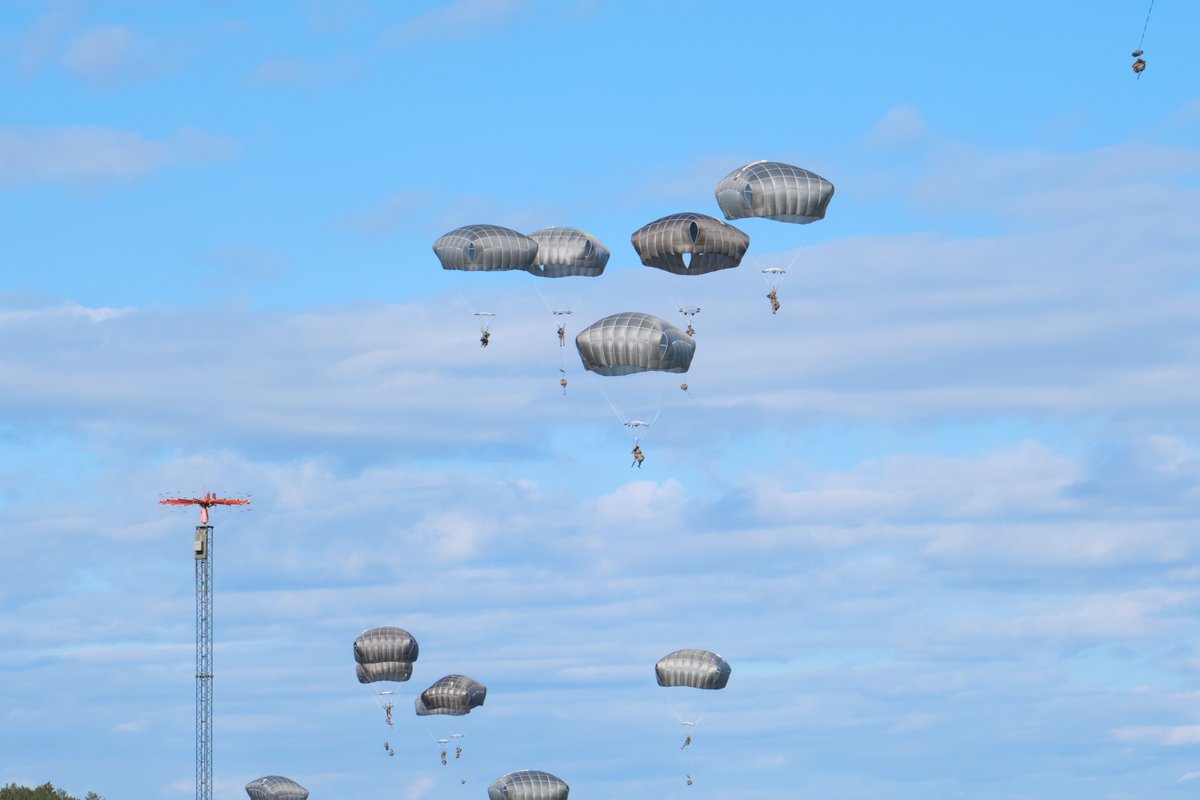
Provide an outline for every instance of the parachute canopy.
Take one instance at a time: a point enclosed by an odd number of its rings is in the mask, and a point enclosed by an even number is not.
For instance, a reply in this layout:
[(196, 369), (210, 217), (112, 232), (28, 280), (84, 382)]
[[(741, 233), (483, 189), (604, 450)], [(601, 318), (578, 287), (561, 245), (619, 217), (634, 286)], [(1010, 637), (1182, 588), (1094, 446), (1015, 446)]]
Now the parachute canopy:
[(720, 181), (715, 190), (717, 201), (726, 219), (761, 217), (786, 222), (807, 224), (824, 218), (827, 207), (834, 193), (834, 186), (830, 181), (808, 170), (781, 162), (760, 161), (739, 167)]
[(527, 269), (531, 274), (549, 278), (574, 277), (595, 277), (601, 275), (610, 257), (610, 251), (597, 239), (587, 232), (572, 227), (548, 227), (530, 234), (529, 238), (535, 241), (538, 247), (535, 263)]
[(357, 676), (360, 683), (372, 683), (378, 681), (407, 681), (411, 677), (413, 665), (419, 654), (418, 643), (408, 631), (397, 627), (384, 626), (368, 629), (358, 636), (353, 645)]
[(486, 698), (487, 687), (467, 676), (452, 673), (438, 680), (428, 688), (415, 700), (416, 714), (422, 716), (441, 714), (460, 716), (467, 714), (473, 709), (483, 705)]
[(434, 242), (433, 248), (444, 269), (472, 271), (527, 270), (534, 266), (539, 245), (534, 240), (514, 230), (499, 226), (486, 224), (474, 224), (458, 228), (447, 233)]
[(247, 784), (245, 788), (251, 800), (307, 800), (310, 792), (305, 788), (291, 779), (280, 776), (267, 776), (253, 780)]
[(687, 333), (657, 317), (639, 312), (623, 312), (600, 319), (576, 335), (576, 346), (585, 368), (600, 375), (617, 376), (649, 371), (684, 373), (688, 371), (695, 351), (695, 341)]
[(523, 770), (506, 774), (488, 786), (488, 800), (566, 800), (569, 792), (569, 786), (557, 777), (549, 773), (535, 770)]
[(682, 649), (664, 656), (655, 666), (657, 681), (660, 686), (684, 686), (702, 689), (721, 689), (725, 687), (731, 674), (731, 668), (728, 662), (718, 654), (703, 649)]
[(692, 212), (686, 212), (663, 217), (644, 226), (632, 234), (631, 240), (644, 265), (683, 275), (705, 274), (738, 266), (750, 243), (749, 236), (740, 230), (712, 217)]

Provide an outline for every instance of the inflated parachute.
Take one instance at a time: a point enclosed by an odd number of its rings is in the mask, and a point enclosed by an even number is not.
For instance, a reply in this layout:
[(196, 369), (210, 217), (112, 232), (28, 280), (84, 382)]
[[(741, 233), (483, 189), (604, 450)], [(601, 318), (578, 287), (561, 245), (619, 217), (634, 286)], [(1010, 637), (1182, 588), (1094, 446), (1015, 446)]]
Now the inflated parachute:
[(467, 676), (452, 673), (438, 680), (418, 696), (415, 701), (416, 715), (421, 716), (440, 714), (456, 716), (466, 715), (473, 709), (483, 705), (486, 699), (487, 687)]
[(471, 271), (526, 270), (534, 266), (539, 246), (534, 240), (514, 230), (500, 226), (487, 224), (472, 224), (455, 229), (443, 235), (434, 242), (433, 248), (444, 269)]
[(253, 780), (244, 787), (251, 800), (307, 800), (310, 792), (305, 788), (291, 779), (280, 776), (267, 776)]
[(535, 770), (522, 770), (504, 775), (493, 782), (488, 788), (488, 800), (568, 800), (569, 786), (559, 778), (549, 773)]
[(695, 340), (682, 330), (655, 316), (639, 312), (623, 312), (600, 319), (576, 335), (576, 345), (584, 367), (588, 370), (604, 376), (620, 376), (649, 371), (684, 373), (689, 369), (695, 352)]
[(732, 220), (750, 217), (760, 217), (786, 222), (807, 224), (824, 218), (827, 207), (834, 193), (834, 186), (830, 181), (808, 170), (781, 162), (760, 161), (739, 167), (720, 181), (715, 190), (717, 201), (726, 219)]
[(657, 662), (655, 668), (658, 685), (666, 687), (682, 686), (700, 689), (716, 690), (725, 688), (731, 673), (731, 668), (728, 662), (718, 654), (706, 650), (689, 648), (670, 653)]
[(401, 682), (409, 680), (412, 674), (413, 664), (418, 657), (419, 651), (418, 643), (408, 631), (397, 627), (383, 626), (366, 630), (354, 640), (354, 655), (356, 663), (356, 672), (359, 682), (366, 684), (380, 681)]
[[(611, 253), (600, 241), (590, 234), (577, 228), (552, 226), (536, 231), (529, 236), (539, 245), (536, 262), (528, 271), (534, 275), (546, 278), (594, 278), (602, 275)], [(559, 354), (560, 385), (565, 397), (567, 384), (566, 344), (568, 335), (566, 317), (572, 315), (581, 302), (585, 290), (576, 279), (556, 282), (544, 294), (540, 287), (537, 292), (550, 313), (555, 317)]]
[(687, 212), (667, 216), (649, 223), (632, 234), (631, 241), (643, 264), (680, 275), (698, 275), (735, 267), (739, 265), (749, 246), (749, 236), (735, 227), (709, 216), (692, 212)]
[[(514, 230), (500, 226), (487, 224), (471, 224), (448, 232), (434, 242), (433, 248), (444, 269), (471, 272), (488, 272), (518, 270), (527, 270), (534, 266), (537, 255), (538, 245), (534, 240)], [(480, 346), (487, 348), (491, 338), (491, 321), (495, 316), (494, 311), (475, 306), (478, 301), (472, 302), (474, 316), (480, 320)]]
[[(408, 681), (419, 653), (417, 641), (408, 631), (397, 627), (383, 626), (366, 630), (354, 640), (354, 651), (357, 678), (360, 683), (369, 685), (373, 690), (376, 702), (384, 712), (386, 725), (391, 729), (394, 724), (394, 683)], [(384, 748), (390, 757), (396, 753), (388, 741), (384, 741)]]
[[(688, 687), (707, 690), (719, 690), (725, 688), (731, 673), (731, 668), (728, 662), (718, 654), (702, 649), (687, 648), (675, 651), (665, 656), (656, 663), (655, 670), (658, 685), (666, 687)], [(679, 749), (686, 750), (692, 743), (695, 730), (703, 709), (691, 708), (685, 717), (679, 717), (680, 724), (684, 727), (687, 733)], [(688, 771), (686, 779), (688, 785), (692, 784), (691, 750), (687, 754)]]
[(595, 277), (602, 274), (610, 257), (610, 252), (595, 236), (576, 228), (553, 226), (533, 232), (528, 236), (538, 245), (534, 263), (527, 269), (530, 273), (542, 277), (552, 278), (575, 277)]

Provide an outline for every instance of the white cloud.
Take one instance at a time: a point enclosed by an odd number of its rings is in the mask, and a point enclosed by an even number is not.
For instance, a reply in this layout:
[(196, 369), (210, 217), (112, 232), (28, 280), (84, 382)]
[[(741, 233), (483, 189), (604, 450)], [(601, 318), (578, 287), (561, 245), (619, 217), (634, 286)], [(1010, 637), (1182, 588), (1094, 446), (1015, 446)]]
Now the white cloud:
[(74, 39), (67, 48), (62, 57), (63, 64), (71, 72), (82, 78), (102, 84), (113, 85), (148, 76), (153, 70), (145, 56), (137, 36), (131, 27), (116, 25), (106, 25), (89, 30)]
[(926, 140), (931, 133), (917, 109), (908, 105), (900, 105), (889, 109), (864, 138), (864, 143), (870, 146), (886, 146), (918, 144)]
[(0, 189), (47, 183), (65, 183), (84, 188), (99, 187), (114, 183), (136, 180), (171, 165), (209, 162), (227, 157), (231, 151), (231, 144), (226, 140), (196, 129), (181, 129), (163, 139), (151, 139), (134, 132), (100, 127), (35, 128), (0, 125)]
[(293, 58), (289, 59), (272, 59), (262, 62), (252, 73), (250, 79), (252, 83), (265, 86), (274, 85), (295, 85), (305, 83), (312, 79), (312, 68), (309, 63), (301, 59)]
[(529, 0), (456, 0), (447, 4), (436, 7), (407, 21), (393, 30), (390, 37), (395, 42), (435, 39), (467, 39), (481, 36), (493, 31), (526, 9)]
[(282, 277), (294, 263), (292, 258), (262, 246), (244, 243), (236, 243), (213, 248), (202, 253), (200, 257), (207, 267), (209, 275), (205, 282), (211, 285), (236, 285), (245, 280), (273, 280)]
[(1149, 726), (1120, 728), (1112, 730), (1112, 735), (1120, 741), (1137, 742), (1150, 742), (1166, 746), (1174, 746), (1200, 744), (1200, 725), (1185, 725), (1181, 726)]
[(428, 795), (435, 787), (435, 782), (431, 776), (422, 776), (411, 783), (406, 790), (406, 794), (407, 800), (420, 800)]

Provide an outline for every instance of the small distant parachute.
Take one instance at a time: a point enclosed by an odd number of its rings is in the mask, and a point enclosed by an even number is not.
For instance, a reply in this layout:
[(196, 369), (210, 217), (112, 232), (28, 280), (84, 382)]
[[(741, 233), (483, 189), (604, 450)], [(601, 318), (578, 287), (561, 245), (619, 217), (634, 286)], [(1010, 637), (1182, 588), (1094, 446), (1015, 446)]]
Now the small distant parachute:
[(576, 277), (596, 277), (602, 274), (610, 257), (610, 252), (595, 236), (576, 228), (551, 226), (534, 232), (528, 235), (537, 245), (537, 253), (533, 264), (525, 269), (536, 276), (551, 278)]
[(534, 267), (539, 247), (536, 241), (514, 230), (500, 226), (487, 224), (472, 224), (455, 229), (443, 235), (434, 242), (433, 248), (444, 270), (485, 271), (514, 270), (527, 270)]
[(717, 690), (725, 688), (731, 673), (731, 666), (723, 657), (710, 651), (700, 649), (688, 648), (670, 653), (657, 662), (655, 668), (658, 685), (666, 687), (682, 686), (700, 689)]
[(451, 674), (438, 680), (418, 696), (415, 701), (416, 715), (421, 716), (440, 714), (456, 716), (466, 715), (473, 709), (483, 705), (487, 695), (487, 687), (471, 678), (463, 675)]
[(488, 788), (488, 800), (568, 800), (569, 786), (559, 778), (549, 773), (536, 770), (522, 770), (504, 775), (493, 782)]
[(354, 655), (356, 663), (356, 672), (359, 682), (366, 684), (380, 681), (401, 682), (411, 679), (414, 661), (418, 659), (419, 649), (417, 641), (408, 631), (398, 627), (384, 626), (369, 629), (360, 634), (354, 641)]
[(307, 800), (310, 792), (305, 788), (291, 779), (280, 776), (267, 776), (253, 780), (244, 787), (251, 800)]
[(686, 212), (667, 216), (647, 224), (632, 234), (631, 241), (643, 264), (679, 275), (700, 275), (738, 266), (749, 247), (751, 237), (735, 227), (709, 216), (692, 212)]
[(834, 194), (834, 186), (830, 181), (808, 170), (781, 162), (759, 161), (737, 168), (719, 182), (715, 190), (717, 201), (726, 219), (731, 220), (752, 217), (759, 217), (786, 222), (807, 224), (824, 218), (827, 207)]
[(649, 371), (684, 373), (689, 370), (695, 351), (695, 341), (684, 331), (657, 317), (642, 312), (623, 312), (605, 317), (586, 328), (576, 336), (576, 345), (584, 367), (588, 370), (603, 376), (620, 376)]

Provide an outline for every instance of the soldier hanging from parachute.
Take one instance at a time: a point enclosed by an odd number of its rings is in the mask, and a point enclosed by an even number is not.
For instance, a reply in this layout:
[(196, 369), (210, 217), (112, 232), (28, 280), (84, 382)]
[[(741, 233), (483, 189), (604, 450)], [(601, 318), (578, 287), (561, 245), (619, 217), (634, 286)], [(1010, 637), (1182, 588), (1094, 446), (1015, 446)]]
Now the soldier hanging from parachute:
[(624, 427), (629, 429), (634, 438), (632, 466), (640, 467), (646, 458), (640, 444), (642, 428), (649, 428), (657, 417), (657, 412), (649, 420), (633, 418), (608, 396), (603, 384), (616, 377), (612, 383), (628, 385), (640, 402), (647, 400), (640, 390), (652, 388), (642, 382), (642, 378), (654, 378), (656, 373), (687, 373), (695, 353), (695, 341), (682, 330), (657, 317), (642, 312), (623, 312), (602, 318), (576, 335), (576, 347), (585, 369), (601, 377), (594, 382)]
[[(485, 224), (471, 224), (453, 230), (438, 238), (433, 244), (433, 248), (444, 270), (450, 270), (477, 273), (525, 270), (533, 266), (537, 256), (538, 245), (536, 241), (514, 230), (497, 225)], [(485, 319), (481, 327), (480, 348), (488, 348), (491, 336), (491, 317), (495, 316), (494, 312), (474, 311), (475, 315)]]
[[(353, 648), (358, 681), (371, 687), (375, 693), (377, 701), (384, 711), (386, 725), (393, 728), (392, 699), (396, 690), (393, 684), (408, 681), (412, 673), (413, 665), (419, 654), (418, 644), (409, 632), (397, 627), (383, 626), (366, 630), (355, 639)], [(388, 740), (383, 745), (390, 757), (396, 755)]]
[[(808, 224), (823, 219), (834, 192), (834, 185), (824, 177), (803, 168), (781, 162), (761, 161), (744, 165), (734, 170), (717, 184), (715, 191), (717, 201), (727, 221), (755, 217), (796, 224)], [(779, 284), (787, 270), (779, 267), (768, 267), (760, 270), (769, 287), (768, 297), (773, 316), (782, 308), (778, 296)]]

